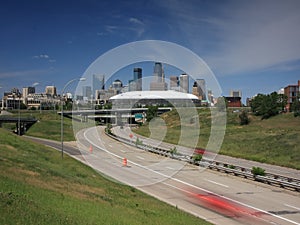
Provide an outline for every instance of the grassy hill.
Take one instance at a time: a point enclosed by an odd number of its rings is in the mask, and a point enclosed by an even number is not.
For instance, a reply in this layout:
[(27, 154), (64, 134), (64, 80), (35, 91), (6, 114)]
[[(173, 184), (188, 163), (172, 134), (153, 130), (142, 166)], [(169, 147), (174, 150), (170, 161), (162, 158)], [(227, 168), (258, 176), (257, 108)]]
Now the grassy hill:
[[(239, 114), (230, 109), (227, 113), (227, 119), (226, 132), (220, 153), (232, 156), (294, 168), (300, 169), (300, 117), (294, 117), (291, 113), (281, 114), (263, 121), (258, 117), (250, 115), (250, 125), (239, 126)], [(60, 117), (56, 112), (48, 111), (39, 112), (31, 111), (26, 111), (21, 113), (22, 117), (31, 116), (35, 117), (40, 121), (32, 126), (26, 134), (28, 135), (56, 140), (60, 141)], [(167, 132), (164, 141), (177, 144), (181, 134), (182, 126), (180, 119), (177, 112), (175, 110), (161, 115), (167, 126)], [(206, 108), (198, 110), (200, 127), (200, 131), (199, 140), (197, 146), (205, 149), (210, 136), (211, 122), (211, 114), (209, 109)], [(70, 141), (75, 140), (72, 119), (64, 118), (64, 141)], [(150, 136), (149, 126), (145, 125), (136, 130), (136, 133), (146, 136)], [(83, 128), (95, 125), (90, 122), (88, 123), (78, 123), (75, 128)], [(155, 126), (151, 128), (152, 133), (161, 134), (161, 127)], [(188, 118), (186, 125), (183, 122), (184, 130), (188, 130), (190, 125)], [(185, 136), (187, 145), (190, 142), (188, 138), (194, 139), (199, 137), (190, 137), (187, 135)], [(3, 125), (13, 130), (14, 125)]]
[[(239, 113), (234, 112), (232, 109), (227, 111), (227, 119), (226, 132), (220, 153), (232, 156), (273, 164), (299, 169), (300, 169), (300, 117), (295, 117), (291, 114), (281, 114), (266, 120), (262, 120), (258, 117), (250, 115), (250, 125), (239, 126)], [(188, 129), (189, 124), (181, 124), (177, 111), (172, 111), (162, 115), (161, 118), (165, 121), (167, 128), (167, 132), (164, 141), (177, 144), (182, 129)], [(200, 128), (200, 134), (197, 146), (205, 149), (210, 135), (211, 124), (211, 114), (209, 109), (198, 109)], [(151, 132), (154, 133), (161, 133), (160, 128), (151, 127), (151, 131), (150, 133), (149, 126), (145, 125), (134, 131), (137, 133), (146, 136), (150, 136)], [(196, 137), (190, 137), (191, 140)], [(185, 142), (189, 143), (189, 139)]]
[[(21, 110), (20, 116), (25, 118), (30, 117), (36, 118), (39, 121), (33, 125), (26, 133), (26, 135), (34, 136), (36, 137), (45, 138), (53, 140), (60, 141), (61, 137), (61, 116), (54, 111), (46, 111), (39, 112), (41, 111), (27, 110)], [(89, 123), (83, 123), (77, 122), (65, 117), (64, 120), (64, 141), (71, 141), (75, 140), (73, 128), (75, 122), (75, 129), (81, 129), (89, 127), (94, 125), (93, 121), (89, 121)], [(12, 131), (16, 129), (16, 124), (3, 124), (3, 127), (7, 129)], [(18, 117), (18, 111), (12, 111), (13, 114), (9, 115), (14, 117)]]
[(96, 172), (94, 170), (67, 156), (62, 161), (60, 153), (45, 146), (33, 143), (21, 137), (14, 135), (3, 129), (0, 130), (0, 224), (86, 224), (123, 224), (121, 225), (159, 224), (163, 225), (168, 224), (210, 224), (204, 221), (179, 210), (144, 194), (134, 188), (109, 181)]

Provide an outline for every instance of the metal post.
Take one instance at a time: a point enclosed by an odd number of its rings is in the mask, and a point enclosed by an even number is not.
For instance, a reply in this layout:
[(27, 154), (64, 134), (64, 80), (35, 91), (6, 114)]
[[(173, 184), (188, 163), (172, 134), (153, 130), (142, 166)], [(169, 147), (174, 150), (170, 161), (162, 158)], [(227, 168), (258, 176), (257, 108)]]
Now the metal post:
[(19, 98), (18, 101), (19, 99), (18, 112), (18, 134), (20, 137), (21, 133), (20, 128), (21, 130), (20, 121), (20, 96)]
[(61, 96), (61, 157), (63, 158), (64, 149), (63, 146), (64, 148), (63, 143), (63, 137), (64, 133), (63, 130), (64, 132), (63, 127), (63, 104), (62, 97), (64, 96)]

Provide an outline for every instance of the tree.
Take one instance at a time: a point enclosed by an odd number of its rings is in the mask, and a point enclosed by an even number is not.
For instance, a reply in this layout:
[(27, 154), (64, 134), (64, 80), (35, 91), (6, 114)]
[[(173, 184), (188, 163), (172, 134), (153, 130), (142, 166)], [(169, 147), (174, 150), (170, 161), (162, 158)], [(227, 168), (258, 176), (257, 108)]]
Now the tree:
[(300, 91), (297, 95), (296, 100), (293, 102), (292, 107), (292, 111), (294, 112), (294, 116), (296, 117), (299, 116), (300, 118)]
[(273, 93), (266, 95), (262, 94), (258, 94), (252, 101), (250, 107), (251, 105), (252, 112), (253, 112), (258, 116), (262, 116), (262, 119), (267, 119), (278, 114), (279, 112), (283, 110), (285, 105), (286, 105), (287, 100), (286, 96), (282, 95), (277, 94), (279, 93), (274, 92)]
[(278, 105), (283, 113), (285, 110), (285, 108), (287, 104), (288, 98), (287, 96), (283, 94), (279, 94), (278, 97)]
[(158, 106), (149, 106), (147, 111), (146, 118), (148, 122), (152, 119), (157, 116)]
[(104, 105), (104, 109), (112, 109), (112, 104), (113, 103), (109, 102)]
[(240, 125), (245, 125), (249, 124), (250, 120), (249, 119), (248, 114), (244, 109), (240, 115), (239, 114), (240, 121)]
[(109, 134), (112, 134), (111, 128), (112, 130), (112, 124), (108, 123), (105, 129), (105, 132)]

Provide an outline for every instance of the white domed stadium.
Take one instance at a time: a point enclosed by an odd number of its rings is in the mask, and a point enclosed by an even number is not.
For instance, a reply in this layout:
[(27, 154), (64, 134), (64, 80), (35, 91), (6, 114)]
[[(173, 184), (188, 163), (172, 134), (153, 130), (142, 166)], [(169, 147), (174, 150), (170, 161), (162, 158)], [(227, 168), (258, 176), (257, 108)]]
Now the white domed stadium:
[(166, 91), (137, 91), (127, 92), (120, 94), (114, 96), (110, 98), (114, 108), (130, 108), (143, 107), (151, 105), (162, 106), (188, 107), (194, 107), (199, 106), (201, 102), (198, 97), (190, 93), (186, 93), (170, 90)]

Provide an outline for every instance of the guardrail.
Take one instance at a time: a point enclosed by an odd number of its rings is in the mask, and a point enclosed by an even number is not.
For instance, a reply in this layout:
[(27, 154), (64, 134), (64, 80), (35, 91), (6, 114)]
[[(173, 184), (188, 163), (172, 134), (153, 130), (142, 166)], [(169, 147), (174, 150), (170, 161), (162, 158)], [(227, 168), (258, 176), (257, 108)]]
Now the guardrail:
[(195, 161), (192, 156), (185, 155), (171, 152), (170, 149), (167, 149), (155, 147), (134, 141), (123, 137), (117, 136), (111, 132), (110, 134), (106, 132), (107, 135), (116, 140), (125, 143), (147, 151), (153, 153), (179, 160), (188, 162), (188, 163), (204, 167), (226, 173), (260, 182), (265, 183), (270, 185), (274, 185), (279, 187), (297, 191), (300, 192), (300, 179), (293, 178), (271, 173), (267, 173), (263, 176), (253, 174), (252, 169), (225, 163), (221, 162), (208, 160), (203, 157), (200, 161)]

